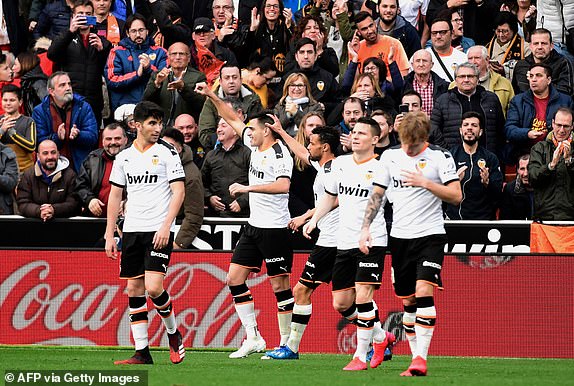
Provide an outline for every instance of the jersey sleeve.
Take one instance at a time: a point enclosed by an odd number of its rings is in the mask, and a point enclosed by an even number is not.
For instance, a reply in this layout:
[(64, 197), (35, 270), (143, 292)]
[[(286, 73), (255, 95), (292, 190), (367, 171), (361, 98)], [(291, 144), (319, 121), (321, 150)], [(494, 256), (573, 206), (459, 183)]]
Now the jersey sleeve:
[(386, 190), (388, 188), (390, 181), (390, 172), (388, 167), (390, 160), (389, 162), (388, 152), (384, 152), (381, 157), (379, 163), (379, 167), (376, 172), (373, 181), (373, 185), (378, 186)]
[(122, 188), (126, 187), (126, 176), (124, 172), (124, 168), (125, 158), (121, 157), (116, 157), (116, 159), (114, 160), (110, 174), (109, 182), (113, 185)]
[(180, 181), (185, 181), (185, 175), (181, 160), (178, 154), (174, 151), (168, 150), (169, 155), (167, 156), (166, 167), (166, 172), (169, 183)]
[(282, 178), (291, 178), (292, 174), (293, 164), (293, 160), (291, 156), (290, 156), (288, 152), (284, 152), (276, 154), (274, 168), (275, 179)]
[(336, 158), (332, 163), (331, 168), (331, 172), (324, 175), (324, 188), (326, 193), (333, 196), (338, 196), (338, 179), (341, 172), (340, 161)]
[(439, 170), (439, 177), (442, 183), (445, 185), (453, 181), (458, 181), (459, 179), (456, 171), (456, 167), (454, 159), (449, 151), (444, 149), (442, 150), (444, 157), (440, 157)]

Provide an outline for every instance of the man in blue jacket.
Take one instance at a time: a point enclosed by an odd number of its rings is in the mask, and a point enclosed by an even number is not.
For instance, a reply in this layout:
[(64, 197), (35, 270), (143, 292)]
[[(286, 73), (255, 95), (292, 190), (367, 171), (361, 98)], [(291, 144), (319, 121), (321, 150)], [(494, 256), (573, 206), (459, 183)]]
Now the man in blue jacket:
[(547, 64), (533, 64), (528, 72), (529, 89), (517, 95), (510, 101), (505, 126), (505, 135), (513, 150), (509, 153), (511, 160), (516, 161), (517, 155), (529, 153), (533, 145), (545, 139), (551, 126), (552, 120), (559, 107), (567, 107), (572, 109), (574, 105), (571, 97), (558, 91), (552, 84), (552, 70)]
[(136, 104), (142, 100), (145, 88), (152, 74), (166, 67), (167, 53), (165, 49), (155, 45), (150, 37), (145, 18), (138, 14), (128, 16), (125, 26), (127, 37), (121, 40), (118, 46), (112, 49), (107, 61), (104, 72), (110, 95), (110, 102), (112, 111), (124, 104)]
[(32, 116), (37, 126), (37, 144), (49, 138), (56, 144), (60, 154), (68, 158), (75, 172), (77, 173), (88, 154), (98, 146), (98, 128), (92, 108), (81, 96), (73, 93), (69, 75), (64, 72), (55, 72), (48, 79), (47, 84), (49, 95), (44, 98), (41, 104), (35, 107)]

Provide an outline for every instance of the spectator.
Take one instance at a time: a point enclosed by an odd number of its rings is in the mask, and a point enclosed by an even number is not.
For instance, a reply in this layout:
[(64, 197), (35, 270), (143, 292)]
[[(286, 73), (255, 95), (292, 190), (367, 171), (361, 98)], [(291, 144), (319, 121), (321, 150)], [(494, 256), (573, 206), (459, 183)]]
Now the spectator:
[(213, 19), (215, 30), (215, 35), (219, 43), (223, 46), (232, 50), (242, 67), (248, 64), (248, 56), (244, 51), (244, 46), (245, 38), (249, 31), (249, 23), (241, 23), (236, 16), (234, 0), (214, 0), (211, 6), (213, 14)]
[(0, 12), (0, 19), (2, 22), (0, 25), (0, 45), (4, 46), (3, 51), (17, 55), (21, 52), (25, 51), (28, 45), (28, 36), (25, 24), (26, 20), (20, 16), (18, 3), (12, 1), (2, 0)]
[(122, 126), (126, 135), (127, 139), (127, 143), (126, 147), (131, 145), (135, 139), (137, 135), (137, 129), (133, 115), (135, 108), (136, 104), (124, 104), (117, 108), (114, 113), (114, 121)]
[(144, 17), (138, 14), (128, 16), (125, 25), (128, 36), (120, 41), (118, 46), (112, 49), (106, 63), (104, 74), (106, 78), (110, 96), (111, 109), (114, 111), (123, 104), (137, 104), (142, 98), (144, 91), (152, 73), (163, 69), (167, 62), (167, 53), (165, 49), (154, 45), (148, 31)]
[(558, 91), (551, 83), (551, 69), (545, 64), (534, 64), (529, 71), (529, 89), (525, 92), (519, 94), (512, 99), (509, 106), (505, 129), (506, 137), (514, 150), (510, 156), (514, 161), (518, 154), (528, 153), (534, 144), (545, 139), (552, 119), (560, 107), (574, 107), (571, 97)]
[[(316, 63), (317, 56), (316, 51), (315, 42), (308, 38), (302, 38), (296, 42), (295, 47), (296, 52), (295, 57), (297, 64), (291, 72), (303, 73), (307, 78), (311, 87), (311, 94), (316, 101), (324, 104), (326, 110), (330, 110), (336, 103), (338, 92), (338, 84), (332, 74), (318, 66)], [(283, 76), (283, 83), (284, 83), (290, 73)]]
[(76, 174), (70, 166), (68, 159), (59, 154), (56, 143), (48, 139), (39, 143), (37, 155), (38, 159), (34, 167), (27, 170), (22, 176), (17, 189), (17, 200), (19, 213), (24, 217), (39, 218), (44, 222), (55, 218), (67, 218), (79, 214), (79, 203), (74, 193), (74, 185)]
[(455, 69), (456, 87), (439, 97), (433, 110), (431, 117), (432, 128), (430, 142), (445, 148), (449, 149), (461, 143), (460, 129), (461, 125), (461, 114), (471, 110), (480, 113), (485, 119), (483, 133), (479, 140), (479, 144), (500, 157), (504, 143), (504, 116), (500, 102), (496, 94), (486, 90), (478, 84), (478, 68), (472, 63), (462, 63)]
[(241, 75), (244, 84), (248, 86), (249, 89), (259, 96), (263, 110), (275, 105), (275, 95), (268, 85), (274, 79), (277, 72), (270, 57), (263, 57), (256, 52), (252, 57), (247, 69), (242, 70)]
[(111, 123), (104, 128), (102, 132), (102, 147), (90, 152), (84, 161), (77, 176), (74, 189), (80, 200), (85, 210), (84, 213), (95, 217), (106, 218), (108, 198), (111, 187), (109, 178), (114, 160), (116, 155), (126, 147), (127, 143), (127, 137), (121, 125), (117, 123)]
[(40, 37), (35, 43), (33, 48), (34, 52), (38, 55), (40, 62), (40, 66), (42, 70), (46, 76), (50, 76), (53, 72), (53, 63), (47, 56), (47, 51), (51, 44), (51, 40), (46, 37)]
[(20, 114), (19, 109), (23, 102), (22, 97), (21, 90), (17, 87), (13, 85), (7, 85), (2, 88), (2, 108), (4, 111), (4, 115), (0, 116), (0, 142), (10, 147), (15, 154), (20, 173), (24, 172), (34, 165), (33, 155), (36, 147), (36, 124), (30, 117)]
[[(308, 38), (315, 42), (316, 52), (316, 65), (330, 73), (336, 78), (339, 74), (339, 65), (336, 53), (332, 48), (326, 46), (328, 36), (326, 30), (320, 17), (311, 15), (307, 15), (300, 20), (295, 28), (295, 32), (293, 39), (294, 43), (303, 38)], [(293, 44), (288, 54), (286, 60), (286, 72), (292, 72), (298, 63), (295, 60), (296, 49)]]
[(553, 84), (557, 90), (565, 94), (570, 95), (574, 92), (574, 74), (572, 64), (568, 59), (558, 53), (554, 48), (550, 31), (543, 28), (538, 28), (532, 32), (530, 46), (532, 53), (516, 63), (514, 70), (512, 83), (516, 93), (527, 91), (529, 89), (528, 70), (534, 64), (545, 64), (551, 68), (551, 72), (550, 76)]
[(453, 27), (450, 19), (442, 18), (437, 18), (432, 23), (430, 28), (431, 42), (431, 47), (425, 48), (431, 53), (433, 65), (432, 71), (446, 81), (451, 83), (454, 79), (454, 69), (459, 65), (467, 61), (466, 55), (462, 52), (452, 47)]
[(301, 124), (301, 120), (303, 116), (310, 112), (318, 112), (323, 115), (325, 109), (323, 105), (315, 100), (311, 94), (311, 88), (305, 75), (301, 73), (291, 73), (287, 78), (283, 87), (283, 95), (279, 102), (275, 108), (274, 113), (279, 119), (284, 130), (290, 135), (294, 137), (298, 130)]
[[(235, 101), (239, 104), (246, 119), (249, 119), (263, 109), (259, 97), (247, 87), (242, 84), (242, 78), (240, 70), (237, 66), (225, 64), (220, 70), (219, 81), (219, 86), (213, 91), (221, 98), (231, 101)], [(211, 100), (207, 100), (203, 106), (199, 119), (199, 139), (205, 148), (209, 149), (213, 149), (216, 141), (215, 134), (219, 119), (217, 110)]]
[[(11, 84), (15, 84), (14, 79), (10, 61), (8, 56), (0, 52), (0, 87), (4, 87), (6, 85)], [(1, 110), (0, 113), (4, 113)]]
[(532, 31), (536, 28), (536, 22), (537, 15), (536, 0), (511, 0), (507, 1), (504, 1), (500, 8), (500, 13), (505, 12), (511, 13), (517, 18), (518, 26), (518, 33), (525, 41), (529, 42)]
[[(422, 98), (419, 93), (411, 89), (404, 92), (401, 101), (401, 105), (405, 105), (408, 106), (408, 112), (422, 111), (421, 107), (422, 105)], [(396, 139), (396, 143), (398, 143), (398, 129), (404, 117), (405, 112), (401, 111), (394, 117), (394, 126), (395, 130), (390, 136)]]
[(37, 23), (33, 31), (33, 38), (36, 40), (41, 37), (46, 37), (51, 40), (66, 32), (70, 26), (70, 20), (72, 16), (72, 8), (75, 0), (48, 0), (38, 16)]
[(390, 36), (400, 41), (408, 58), (411, 57), (417, 50), (421, 49), (421, 44), (419, 35), (417, 31), (403, 16), (399, 15), (399, 0), (379, 0), (378, 5), (378, 11), (379, 17), (375, 21), (377, 28), (377, 34)]
[[(339, 74), (344, 74), (347, 69), (348, 63), (348, 44), (353, 38), (355, 30), (350, 19), (353, 15), (353, 13), (349, 11), (346, 0), (335, 0), (332, 5), (331, 16), (333, 23), (325, 22), (325, 25), (327, 29), (327, 46), (333, 48), (337, 55), (339, 62)], [(314, 9), (319, 9), (315, 7)]]
[(170, 68), (165, 67), (157, 72), (154, 72), (148, 82), (143, 96), (144, 100), (148, 100), (156, 103), (163, 108), (166, 113), (164, 125), (171, 126), (178, 115), (185, 113), (192, 115), (197, 120), (205, 100), (205, 98), (194, 91), (196, 84), (206, 80), (205, 75), (190, 66), (190, 54), (189, 47), (183, 43), (174, 43), (169, 48), (168, 52)]
[(403, 91), (411, 89), (415, 90), (421, 96), (422, 102), (421, 109), (430, 117), (437, 98), (448, 91), (449, 83), (431, 70), (434, 66), (431, 53), (429, 51), (421, 49), (415, 53), (411, 59), (413, 70), (405, 78), (405, 82)]
[(528, 167), (529, 180), (534, 190), (534, 219), (545, 221), (574, 221), (574, 165), (572, 154), (573, 139), (572, 135), (573, 123), (573, 114), (572, 109), (561, 107), (557, 111), (552, 123), (552, 131), (548, 135), (546, 139), (534, 145), (531, 151)]
[(516, 169), (516, 178), (504, 186), (501, 200), (499, 218), (501, 220), (528, 220), (532, 219), (534, 201), (533, 198), (533, 189), (529, 182), (528, 167), (530, 154), (526, 154), (519, 157)]
[[(351, 90), (351, 97), (359, 98), (363, 103), (365, 107), (365, 114), (368, 115), (375, 110), (381, 109), (390, 113), (394, 116), (396, 114), (395, 107), (395, 103), (392, 98), (382, 92), (378, 84), (370, 72), (362, 73), (357, 76)], [(340, 104), (332, 111), (331, 115), (335, 114), (339, 115), (341, 107), (344, 105)]]
[(125, 32), (124, 28), (125, 20), (119, 19), (111, 13), (112, 0), (93, 0), (94, 8), (94, 15), (97, 17), (95, 29), (98, 36), (104, 38), (110, 42), (114, 47), (118, 45), (121, 39), (125, 38)]
[(190, 248), (200, 229), (203, 221), (204, 213), (204, 189), (200, 171), (194, 162), (192, 153), (190, 148), (184, 144), (184, 138), (182, 133), (176, 129), (168, 127), (163, 132), (162, 138), (173, 146), (178, 153), (181, 160), (185, 175), (185, 198), (181, 208), (177, 217), (181, 221), (181, 225), (172, 245), (174, 249), (182, 249)]
[(92, 108), (84, 98), (73, 92), (70, 78), (66, 72), (55, 72), (48, 79), (47, 87), (49, 95), (45, 97), (41, 104), (34, 108), (32, 118), (37, 124), (37, 142), (40, 143), (46, 139), (50, 139), (56, 144), (61, 155), (67, 158), (71, 168), (75, 171), (80, 169), (82, 163), (89, 153), (97, 147), (98, 137), (98, 129)]
[(206, 152), (199, 140), (198, 135), (198, 127), (194, 118), (188, 114), (180, 114), (175, 120), (174, 127), (181, 132), (184, 138), (184, 144), (190, 148), (193, 161), (199, 169), (201, 169)]
[(342, 111), (342, 119), (336, 128), (338, 129), (341, 134), (340, 136), (341, 148), (337, 152), (338, 154), (342, 152), (351, 152), (351, 133), (356, 124), (358, 119), (365, 116), (365, 107), (362, 100), (356, 97), (349, 97), (342, 101), (343, 108)]
[(396, 61), (402, 76), (406, 76), (410, 69), (407, 55), (401, 43), (395, 38), (377, 33), (377, 28), (371, 15), (367, 12), (361, 11), (355, 17), (355, 22), (357, 27), (358, 35), (364, 39), (360, 44), (357, 50), (359, 67), (361, 66), (365, 59), (372, 57), (378, 57), (386, 63), (387, 67), (387, 80), (390, 80), (390, 67), (389, 55)]
[[(195, 15), (184, 22), (181, 8), (177, 3), (171, 0), (149, 0), (149, 12), (151, 12), (150, 19), (153, 18), (157, 26), (157, 30), (153, 36), (155, 45), (166, 48), (171, 47), (174, 43), (181, 42), (189, 46), (192, 42), (192, 32), (189, 26), (198, 16), (206, 16), (207, 10), (207, 5), (204, 1), (200, 0), (192, 2), (194, 7), (199, 6), (204, 6), (203, 10), (204, 14)], [(187, 5), (187, 1), (179, 3)]]
[(479, 85), (487, 90), (495, 93), (498, 97), (502, 107), (505, 117), (507, 112), (510, 101), (514, 96), (514, 92), (510, 81), (499, 74), (489, 69), (489, 57), (486, 47), (482, 46), (474, 46), (467, 51), (468, 62), (476, 65), (479, 70)]
[(463, 114), (460, 129), (460, 135), (462, 139), (462, 145), (456, 145), (450, 150), (458, 168), (457, 173), (460, 179), (463, 195), (462, 201), (458, 205), (446, 204), (446, 217), (452, 220), (495, 220), (503, 182), (503, 177), (497, 156), (479, 144), (479, 140), (484, 130), (483, 116), (473, 110)]
[(33, 110), (36, 105), (40, 104), (44, 97), (48, 95), (47, 86), (47, 77), (42, 70), (39, 57), (35, 54), (30, 52), (22, 52), (17, 56), (12, 69), (14, 74), (14, 78), (19, 79), (20, 83), (24, 114), (28, 116), (32, 115)]
[(518, 61), (523, 59), (527, 56), (531, 54), (530, 47), (523, 37), (518, 34), (518, 21), (515, 15), (510, 12), (500, 12), (496, 19), (496, 26), (495, 35), (488, 44), (487, 47), (490, 58), (491, 69), (509, 79), (513, 78), (514, 67)]
[(215, 28), (212, 21), (207, 18), (197, 18), (194, 22), (192, 37), (194, 42), (191, 46), (191, 62), (193, 66), (206, 75), (208, 84), (212, 85), (219, 75), (220, 68), (223, 64), (238, 65), (238, 63), (234, 53), (230, 50), (221, 45), (215, 37)]
[[(567, 58), (572, 63), (574, 58), (571, 45), (569, 52), (567, 46), (568, 34), (572, 35), (574, 31), (574, 1), (570, 0), (553, 1), (545, 0), (538, 0), (536, 3), (536, 11), (537, 26), (546, 28), (552, 34), (553, 38), (554, 49), (559, 53)], [(570, 39), (574, 38), (570, 35)]]
[(494, 29), (493, 22), (493, 16), (497, 14), (499, 10), (499, 3), (495, 0), (472, 0), (468, 1), (460, 0), (430, 0), (428, 8), (426, 21), (430, 25), (432, 30), (432, 23), (439, 18), (439, 12), (448, 9), (458, 9), (464, 18), (464, 30), (467, 36), (471, 38), (478, 44), (485, 45), (491, 37), (491, 33)]
[(217, 129), (217, 138), (218, 144), (215, 149), (208, 152), (201, 170), (206, 202), (208, 209), (208, 215), (226, 217), (249, 217), (249, 207), (248, 194), (241, 194), (234, 198), (229, 194), (229, 186), (235, 183), (248, 185), (248, 173), (251, 154), (251, 150), (243, 144), (234, 129), (224, 120), (220, 118)]
[(0, 142), (0, 215), (10, 215), (14, 214), (14, 192), (18, 183), (19, 175), (18, 165), (16, 155), (12, 149)]
[(393, 126), (394, 122), (391, 114), (382, 110), (376, 110), (369, 116), (378, 123), (381, 130), (380, 138), (378, 142), (375, 146), (375, 154), (380, 155), (386, 150), (393, 146), (397, 145), (398, 143), (394, 135), (392, 135), (394, 130)]
[[(441, 18), (450, 19), (453, 29), (452, 37), (451, 42), (451, 46), (456, 49), (465, 53), (467, 53), (469, 48), (475, 45), (474, 40), (468, 37), (464, 36), (464, 20), (459, 10), (455, 8), (451, 8), (453, 9), (444, 10), (440, 12), (437, 16), (437, 18)], [(425, 48), (431, 47), (431, 41), (427, 41)]]
[(104, 104), (102, 86), (102, 74), (112, 45), (105, 39), (90, 31), (91, 27), (87, 23), (86, 16), (93, 16), (93, 4), (88, 0), (79, 0), (74, 3), (73, 14), (70, 24), (69, 30), (54, 39), (48, 51), (48, 58), (55, 63), (55, 67), (68, 73), (75, 92), (85, 98), (92, 108), (98, 128), (100, 127)]

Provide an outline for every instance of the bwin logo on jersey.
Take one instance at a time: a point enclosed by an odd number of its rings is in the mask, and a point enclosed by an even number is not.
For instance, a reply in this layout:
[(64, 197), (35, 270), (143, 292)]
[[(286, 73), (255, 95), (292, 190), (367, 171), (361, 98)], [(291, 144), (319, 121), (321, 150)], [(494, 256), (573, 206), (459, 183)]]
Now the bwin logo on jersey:
[(273, 263), (283, 261), (285, 261), (283, 257), (279, 257), (275, 258), (265, 259), (265, 262), (268, 263)]
[(127, 172), (127, 179), (129, 184), (154, 184), (158, 182), (159, 176), (154, 174), (150, 174), (146, 170), (145, 174), (141, 175), (131, 175)]
[(366, 188), (361, 188), (360, 184), (355, 187), (345, 186), (340, 183), (339, 184), (339, 194), (343, 194), (351, 196), (362, 197), (367, 198), (369, 195), (369, 190)]
[(251, 165), (250, 164), (249, 171), (249, 172), (259, 179), (263, 179), (264, 178), (264, 174), (263, 172), (258, 170)]

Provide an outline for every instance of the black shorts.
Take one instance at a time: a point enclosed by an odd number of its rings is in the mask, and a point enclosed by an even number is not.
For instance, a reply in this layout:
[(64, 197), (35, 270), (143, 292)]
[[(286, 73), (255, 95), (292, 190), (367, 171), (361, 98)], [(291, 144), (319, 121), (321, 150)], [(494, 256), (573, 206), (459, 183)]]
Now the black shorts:
[(300, 283), (312, 289), (316, 288), (323, 283), (328, 283), (331, 281), (333, 269), (337, 253), (337, 247), (329, 247), (315, 246), (308, 258), (303, 271), (299, 280)]
[(291, 238), (291, 231), (287, 228), (258, 228), (247, 224), (242, 233), (234, 251), (231, 261), (232, 264), (236, 264), (249, 269), (255, 272), (259, 272), (264, 260), (266, 264), (267, 274), (270, 277), (284, 275), (291, 273), (293, 257), (293, 252)]
[(444, 248), (447, 241), (446, 235), (442, 234), (438, 234), (412, 239), (401, 239), (389, 237), (389, 245), (392, 257), (393, 280), (396, 296), (403, 298), (410, 297), (415, 295), (416, 287), (416, 282), (419, 280), (425, 281), (437, 287), (442, 288), (441, 273), (444, 257)]
[(141, 277), (148, 271), (165, 274), (169, 265), (171, 253), (173, 248), (174, 233), (170, 231), (170, 237), (167, 246), (159, 250), (153, 249), (153, 239), (155, 232), (124, 232), (122, 239), (122, 251), (120, 265), (120, 278), (125, 279), (131, 279)]
[(338, 250), (333, 269), (332, 286), (332, 291), (339, 291), (354, 288), (356, 283), (375, 285), (377, 289), (381, 284), (386, 248), (380, 246), (371, 248), (368, 255), (363, 254), (358, 248), (347, 250)]

